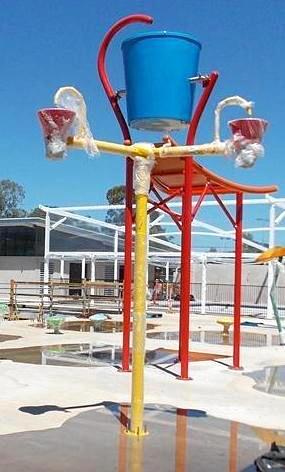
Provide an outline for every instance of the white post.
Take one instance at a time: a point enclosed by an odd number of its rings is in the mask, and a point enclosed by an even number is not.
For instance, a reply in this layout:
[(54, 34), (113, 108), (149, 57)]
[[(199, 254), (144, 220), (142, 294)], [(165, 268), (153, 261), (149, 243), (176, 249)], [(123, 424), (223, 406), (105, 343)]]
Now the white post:
[(165, 279), (166, 277), (166, 282), (169, 282), (169, 274), (170, 264), (168, 260), (166, 263), (166, 274)]
[(84, 280), (85, 280), (86, 274), (86, 260), (84, 257), (81, 262), (81, 279)]
[[(96, 259), (97, 258), (93, 257), (91, 259), (91, 282), (95, 282), (96, 278)], [(92, 287), (91, 290), (91, 295), (94, 296), (95, 294), (95, 287)]]
[(168, 301), (170, 297), (169, 290), (169, 272), (170, 264), (168, 260), (166, 263), (165, 269), (165, 273), (166, 289), (166, 297), (167, 301)]
[(94, 257), (92, 257), (91, 262), (91, 282), (95, 282), (96, 278), (96, 258)]
[[(272, 262), (268, 262), (268, 269), (267, 292), (267, 312), (266, 317), (269, 319), (273, 318), (274, 315), (273, 308), (270, 296), (270, 292), (272, 287), (274, 274), (274, 266)], [(275, 243), (275, 224), (276, 208), (274, 204), (271, 204), (270, 208), (269, 217), (269, 229), (270, 227), (269, 236), (269, 248), (274, 247)]]
[(174, 283), (178, 282), (178, 267), (176, 267), (173, 275), (173, 281)]
[(116, 230), (114, 236), (114, 276), (113, 274), (114, 281), (117, 281), (118, 279), (118, 230)]
[(64, 279), (64, 260), (63, 256), (60, 260), (60, 278), (63, 279)]
[[(114, 268), (113, 277), (114, 281), (118, 281), (118, 230), (116, 230), (114, 236)], [(118, 291), (116, 288), (114, 291), (114, 295), (117, 296), (118, 296)]]
[(44, 284), (45, 282), (44, 289), (44, 295), (48, 295), (49, 290), (48, 289), (47, 283), (49, 282), (49, 257), (48, 257), (50, 250), (50, 217), (49, 212), (46, 213), (45, 224), (45, 235), (44, 256)]
[(207, 279), (207, 256), (205, 255), (203, 255), (202, 262), (202, 271), (201, 290), (201, 314), (206, 314), (206, 299)]

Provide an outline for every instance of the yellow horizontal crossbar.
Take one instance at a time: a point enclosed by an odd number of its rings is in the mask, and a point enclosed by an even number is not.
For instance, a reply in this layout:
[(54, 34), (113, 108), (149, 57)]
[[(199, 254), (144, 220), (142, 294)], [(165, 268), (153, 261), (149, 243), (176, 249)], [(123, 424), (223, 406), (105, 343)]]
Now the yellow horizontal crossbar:
[[(156, 148), (150, 148), (151, 145), (147, 143), (136, 143), (129, 146), (106, 141), (94, 140), (94, 143), (100, 151), (112, 154), (128, 156), (133, 157), (138, 156), (147, 158), (151, 154), (156, 158), (173, 157), (177, 157), (193, 155), (209, 155), (224, 154), (225, 148), (225, 144), (221, 142), (215, 142), (206, 144), (186, 146), (163, 146)], [(67, 141), (67, 145), (72, 148), (81, 149), (85, 148), (86, 142), (85, 138), (69, 137)]]
[[(148, 157), (150, 153), (149, 145), (138, 145), (134, 144), (129, 146), (123, 144), (119, 144), (111, 142), (97, 140), (93, 140), (99, 151), (106, 152), (112, 154), (130, 156), (135, 156)], [(67, 145), (72, 148), (80, 149), (84, 149), (86, 142), (84, 138), (69, 137), (67, 141)]]

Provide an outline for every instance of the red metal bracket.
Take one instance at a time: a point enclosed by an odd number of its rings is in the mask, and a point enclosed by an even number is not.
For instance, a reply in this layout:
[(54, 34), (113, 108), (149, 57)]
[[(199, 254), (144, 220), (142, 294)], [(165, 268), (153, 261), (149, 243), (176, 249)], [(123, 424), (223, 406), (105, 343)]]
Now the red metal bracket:
[(208, 189), (209, 185), (209, 183), (207, 182), (202, 193), (201, 194), (192, 212), (192, 221), (194, 220), (201, 205), (204, 199), (207, 194)]
[(178, 190), (169, 196), (163, 199), (157, 190), (152, 185), (151, 189), (153, 193), (154, 193), (158, 200), (159, 201), (154, 201), (149, 198), (148, 201), (154, 206), (148, 210), (148, 214), (149, 214), (154, 211), (158, 208), (160, 209), (169, 215), (176, 224), (178, 227), (180, 231), (182, 227), (181, 224), (181, 216), (179, 213), (175, 212), (168, 207), (167, 203), (174, 198), (180, 194), (180, 190)]
[(227, 217), (230, 221), (233, 227), (235, 228), (237, 223), (236, 222), (231, 214), (224, 204), (223, 202), (211, 184), (209, 184), (209, 187), (212, 193), (212, 194), (223, 211)]

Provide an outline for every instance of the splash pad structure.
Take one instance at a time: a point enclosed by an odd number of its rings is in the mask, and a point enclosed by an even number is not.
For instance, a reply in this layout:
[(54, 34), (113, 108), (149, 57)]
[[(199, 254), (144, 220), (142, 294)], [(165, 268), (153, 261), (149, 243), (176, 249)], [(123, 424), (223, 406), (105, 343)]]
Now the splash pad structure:
[[(146, 435), (143, 422), (146, 295), (147, 240), (148, 236), (147, 215), (159, 208), (170, 216), (181, 232), (182, 239), (181, 252), (181, 300), (179, 330), (179, 344), (180, 380), (189, 380), (189, 331), (191, 268), (191, 225), (204, 199), (210, 194), (214, 197), (231, 223), (235, 231), (235, 275), (233, 368), (240, 369), (240, 317), (241, 293), (242, 219), (243, 193), (270, 193), (277, 190), (276, 186), (261, 187), (241, 185), (224, 179), (198, 164), (192, 156), (199, 155), (233, 155), (238, 166), (251, 167), (263, 152), (261, 141), (267, 122), (257, 118), (235, 120), (229, 123), (234, 137), (225, 141), (220, 140), (220, 113), (225, 106), (241, 106), (248, 114), (252, 114), (253, 103), (237, 96), (227, 98), (219, 103), (215, 111), (215, 130), (213, 142), (198, 145), (194, 144), (199, 123), (218, 78), (217, 71), (206, 75), (198, 75), (198, 62), (201, 45), (187, 34), (160, 32), (153, 32), (136, 35), (123, 43), (128, 119), (129, 125), (137, 129), (167, 132), (188, 127), (186, 143), (180, 147), (169, 135), (163, 136), (162, 143), (132, 143), (129, 127), (119, 105), (122, 91), (116, 92), (109, 81), (105, 64), (107, 50), (114, 36), (127, 25), (138, 22), (152, 23), (152, 18), (145, 15), (130, 15), (117, 22), (107, 33), (100, 47), (98, 57), (98, 71), (102, 84), (122, 132), (124, 144), (96, 140), (92, 137), (86, 116), (86, 107), (82, 95), (71, 87), (60, 89), (55, 96), (58, 113), (64, 115), (67, 110), (76, 114), (70, 114), (67, 133), (65, 119), (54, 120), (48, 108), (39, 112), (41, 123), (43, 127), (48, 158), (61, 159), (69, 148), (85, 149), (89, 154), (95, 150), (126, 156), (125, 264), (124, 295), (124, 317), (122, 371), (128, 372), (130, 368), (130, 330), (131, 308), (133, 211), (132, 206), (133, 188), (136, 197), (135, 234), (134, 297), (133, 319), (134, 323), (132, 354), (132, 381), (131, 420), (128, 433), (138, 437)], [(223, 203), (219, 195), (230, 193), (236, 195), (236, 215), (232, 215)], [(182, 214), (172, 211), (168, 204), (174, 198), (182, 197)], [(195, 89), (198, 83), (204, 89), (192, 116)], [(199, 197), (193, 208), (191, 199), (194, 195)], [(58, 153), (58, 140), (62, 146)]]
[(273, 261), (273, 281), (270, 292), (270, 298), (279, 334), (280, 341), (280, 345), (285, 346), (285, 335), (283, 325), (280, 317), (276, 299), (276, 288), (279, 275), (280, 271), (284, 269), (282, 264), (285, 253), (285, 247), (278, 247), (273, 247), (265, 251), (257, 257), (256, 262), (259, 263), (263, 263)]

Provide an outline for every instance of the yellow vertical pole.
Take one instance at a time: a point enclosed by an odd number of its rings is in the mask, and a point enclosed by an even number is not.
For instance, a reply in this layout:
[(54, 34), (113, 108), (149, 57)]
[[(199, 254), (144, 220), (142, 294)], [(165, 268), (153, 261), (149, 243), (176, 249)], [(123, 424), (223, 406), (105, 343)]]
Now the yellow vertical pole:
[[(147, 282), (146, 274), (148, 269), (147, 260), (148, 225), (147, 208), (151, 169), (155, 163), (153, 158), (148, 158), (136, 157), (134, 161), (134, 186), (136, 199), (135, 242), (134, 286), (133, 330), (132, 357), (132, 387), (130, 427), (128, 433), (138, 437), (146, 435), (147, 433), (143, 423), (144, 403), (144, 374), (145, 352), (146, 309), (146, 299), (147, 293), (146, 280)], [(152, 150), (150, 147), (150, 157)]]
[(130, 432), (139, 436), (145, 434), (143, 423), (144, 397), (144, 373), (145, 351), (145, 336), (146, 314), (146, 278), (147, 256), (147, 195), (138, 194), (136, 197), (136, 229), (135, 252), (134, 285), (134, 303), (133, 326), (132, 368), (132, 388)]

